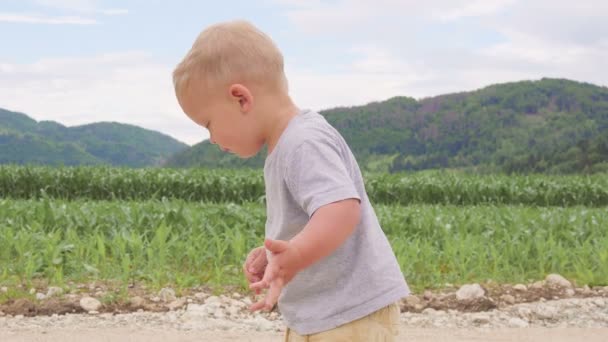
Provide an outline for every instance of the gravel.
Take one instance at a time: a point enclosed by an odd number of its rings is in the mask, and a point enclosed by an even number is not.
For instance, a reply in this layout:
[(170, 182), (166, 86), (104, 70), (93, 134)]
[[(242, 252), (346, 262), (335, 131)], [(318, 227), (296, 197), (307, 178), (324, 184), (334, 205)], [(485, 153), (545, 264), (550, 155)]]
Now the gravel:
[[(284, 324), (281, 317), (277, 312), (267, 313), (249, 313), (248, 304), (251, 300), (247, 298), (238, 298), (210, 296), (201, 304), (187, 304), (173, 311), (158, 313), (141, 310), (137, 312), (127, 314), (97, 313), (93, 311), (86, 314), (73, 314), (27, 317), (22, 315), (12, 316), (0, 312), (0, 331), (14, 332), (50, 329), (90, 329), (117, 328), (123, 327), (136, 328), (170, 329), (180, 331), (274, 332), (284, 331)], [(515, 328), (608, 328), (608, 297), (590, 297), (553, 300), (517, 304), (483, 312), (464, 312), (452, 310), (438, 310), (427, 308), (420, 313), (406, 312), (401, 313), (401, 328), (477, 328), (490, 329)]]

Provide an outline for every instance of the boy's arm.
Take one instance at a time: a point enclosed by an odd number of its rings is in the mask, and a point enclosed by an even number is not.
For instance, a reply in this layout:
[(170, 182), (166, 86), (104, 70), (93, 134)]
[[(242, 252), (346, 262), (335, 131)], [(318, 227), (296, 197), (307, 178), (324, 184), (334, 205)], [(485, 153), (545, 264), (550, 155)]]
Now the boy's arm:
[(265, 309), (270, 310), (276, 303), (283, 287), (300, 271), (324, 257), (328, 256), (342, 244), (354, 230), (360, 219), (360, 205), (358, 199), (348, 199), (324, 205), (317, 210), (302, 231), (290, 241), (270, 240), (265, 240), (265, 247), (274, 254), (262, 280), (249, 286), (256, 291), (269, 287), (267, 296), (251, 306), (251, 310)]
[(310, 266), (319, 260), (333, 253), (351, 234), (359, 222), (360, 218), (360, 204), (358, 199), (348, 199), (326, 205), (318, 209), (313, 215), (302, 231), (289, 241), (296, 251), (295, 255), (301, 260), (292, 260), (296, 272), (297, 272)]

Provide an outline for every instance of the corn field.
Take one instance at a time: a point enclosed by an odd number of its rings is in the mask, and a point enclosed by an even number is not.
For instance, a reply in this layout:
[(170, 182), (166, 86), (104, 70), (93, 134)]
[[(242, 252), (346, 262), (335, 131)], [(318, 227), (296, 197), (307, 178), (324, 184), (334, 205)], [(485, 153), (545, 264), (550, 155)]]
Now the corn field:
[[(0, 166), (0, 198), (28, 199), (37, 198), (108, 200), (145, 200), (166, 198), (217, 203), (240, 203), (264, 200), (264, 184), (262, 172), (257, 170), (154, 169), (127, 169), (104, 167), (86, 167), (64, 168)], [(491, 175), (482, 176), (442, 172), (425, 172), (408, 175), (402, 174), (366, 174), (366, 188), (373, 203), (409, 205), (414, 204), (475, 205), (479, 204), (549, 206), (578, 206), (601, 207), (608, 206), (608, 174), (565, 176), (549, 176), (543, 175), (521, 176)]]

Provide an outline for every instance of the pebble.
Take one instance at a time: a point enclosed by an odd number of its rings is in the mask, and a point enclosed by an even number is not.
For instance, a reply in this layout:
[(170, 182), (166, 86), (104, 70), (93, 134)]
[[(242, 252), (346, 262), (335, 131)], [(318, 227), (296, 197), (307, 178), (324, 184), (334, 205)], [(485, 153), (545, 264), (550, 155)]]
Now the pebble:
[(63, 294), (63, 289), (59, 287), (49, 287), (46, 296), (49, 297), (58, 296), (62, 294)]
[(569, 281), (562, 276), (558, 274), (548, 274), (545, 280), (546, 285), (561, 288), (571, 288), (573, 287), (570, 281)]
[(478, 284), (469, 284), (467, 285), (463, 285), (456, 293), (456, 298), (460, 301), (462, 301), (474, 299), (483, 297), (485, 293), (484, 289)]
[(167, 303), (175, 301), (177, 298), (174, 290), (170, 288), (164, 288), (162, 289), (161, 289), (158, 295), (161, 301)]
[(517, 291), (523, 292), (527, 291), (527, 287), (525, 285), (521, 284), (518, 284), (514, 286), (513, 289)]

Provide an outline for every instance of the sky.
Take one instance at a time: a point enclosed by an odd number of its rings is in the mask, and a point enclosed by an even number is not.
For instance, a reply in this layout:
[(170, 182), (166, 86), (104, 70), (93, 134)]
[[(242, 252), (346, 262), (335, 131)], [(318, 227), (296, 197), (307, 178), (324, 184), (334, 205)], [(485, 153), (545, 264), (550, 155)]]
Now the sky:
[(399, 96), (409, 96), (418, 99), (449, 93), (475, 90), (492, 84), (549, 77), (564, 78), (608, 86), (608, 0), (331, 0), (234, 0), (230, 1), (180, 0), (0, 0), (0, 108), (22, 112), (37, 120), (52, 120), (70, 126), (102, 121), (123, 122), (162, 132), (188, 144), (194, 144), (208, 138), (208, 132), (190, 121), (180, 108), (174, 95), (171, 73), (189, 49), (197, 35), (208, 25), (225, 20), (246, 19), (270, 35), (283, 53), (291, 96), (299, 107), (320, 110), (341, 106), (355, 106)]

